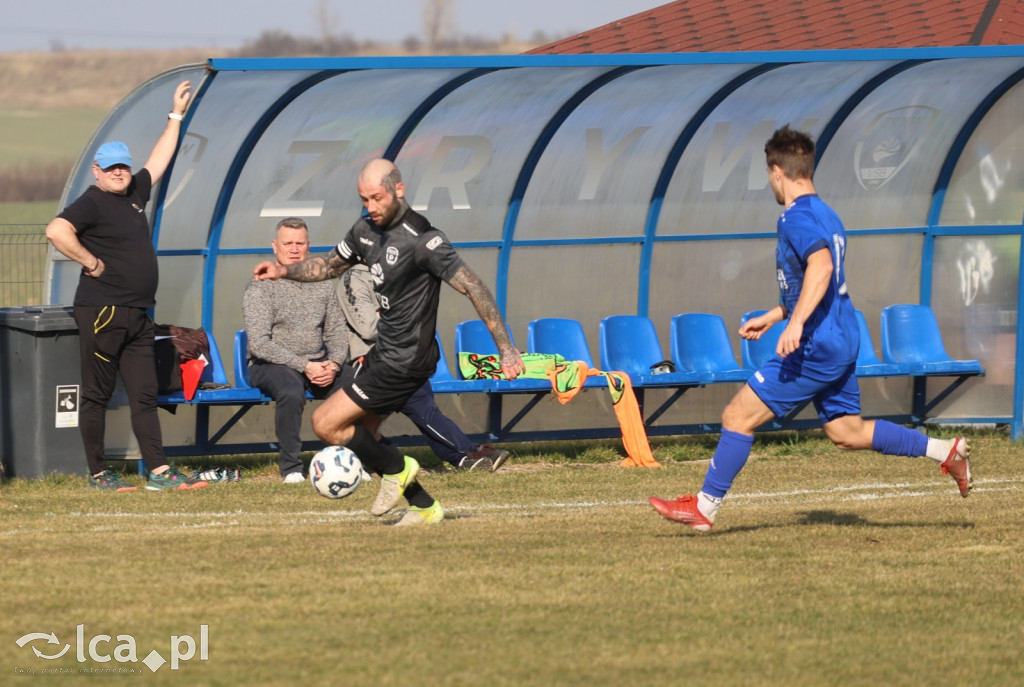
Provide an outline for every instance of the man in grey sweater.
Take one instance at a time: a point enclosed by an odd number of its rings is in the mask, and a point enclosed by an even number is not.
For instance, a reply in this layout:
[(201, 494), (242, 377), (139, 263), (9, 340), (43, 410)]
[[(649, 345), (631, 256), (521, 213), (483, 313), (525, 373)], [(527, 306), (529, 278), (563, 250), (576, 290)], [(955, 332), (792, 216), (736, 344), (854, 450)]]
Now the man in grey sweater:
[[(251, 383), (275, 400), (275, 430), (279, 446), (279, 467), (285, 483), (303, 483), (300, 431), (307, 390), (316, 399), (326, 398), (339, 387), (339, 371), (348, 359), (348, 334), (343, 314), (332, 282), (254, 281), (248, 284), (243, 297), (243, 314), (248, 337)], [(278, 223), (272, 245), (277, 263), (285, 266), (306, 260), (309, 252), (308, 228), (300, 218), (287, 218)]]

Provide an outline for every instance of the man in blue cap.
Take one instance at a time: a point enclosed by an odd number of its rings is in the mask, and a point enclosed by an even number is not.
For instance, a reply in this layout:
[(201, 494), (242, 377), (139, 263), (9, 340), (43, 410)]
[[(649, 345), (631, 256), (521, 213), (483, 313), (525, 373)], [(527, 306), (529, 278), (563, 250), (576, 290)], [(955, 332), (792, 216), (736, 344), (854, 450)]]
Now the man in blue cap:
[(148, 312), (155, 304), (158, 275), (157, 258), (145, 209), (153, 187), (162, 177), (176, 152), (184, 113), (190, 101), (190, 81), (183, 81), (176, 87), (166, 125), (143, 168), (133, 175), (131, 154), (125, 142), (105, 142), (96, 151), (92, 168), (96, 182), (47, 225), (46, 235), (58, 252), (83, 265), (73, 305), (81, 343), (82, 393), (80, 428), (90, 472), (89, 487), (115, 491), (130, 491), (138, 489), (107, 468), (104, 445), (105, 413), (119, 373), (129, 397), (132, 427), (148, 472), (147, 490), (184, 489), (206, 486), (204, 481), (190, 479), (168, 464), (163, 446), (157, 406), (158, 383), (154, 354), (154, 326)]

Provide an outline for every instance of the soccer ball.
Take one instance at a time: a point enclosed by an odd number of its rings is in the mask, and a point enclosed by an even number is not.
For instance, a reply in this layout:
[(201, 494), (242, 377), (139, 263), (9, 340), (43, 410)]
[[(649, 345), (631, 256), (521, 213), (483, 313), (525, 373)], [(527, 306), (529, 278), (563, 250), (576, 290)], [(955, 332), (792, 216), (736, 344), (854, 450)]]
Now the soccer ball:
[(356, 490), (361, 482), (361, 476), (363, 471), (361, 462), (354, 452), (343, 446), (328, 446), (318, 452), (313, 458), (310, 465), (309, 474), (310, 483), (319, 494), (327, 498), (338, 499), (348, 496)]

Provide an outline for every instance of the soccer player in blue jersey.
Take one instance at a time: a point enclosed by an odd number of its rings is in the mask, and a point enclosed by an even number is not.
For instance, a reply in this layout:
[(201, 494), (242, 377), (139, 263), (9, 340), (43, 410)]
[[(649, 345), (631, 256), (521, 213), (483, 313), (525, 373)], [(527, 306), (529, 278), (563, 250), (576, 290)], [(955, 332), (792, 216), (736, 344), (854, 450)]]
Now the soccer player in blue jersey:
[(776, 355), (756, 372), (728, 404), (722, 414), (722, 433), (699, 493), (668, 500), (651, 496), (650, 503), (662, 516), (704, 532), (711, 530), (721, 503), (749, 456), (756, 428), (776, 417), (781, 417), (805, 401), (812, 400), (827, 436), (839, 447), (847, 450), (870, 449), (887, 455), (926, 456), (940, 464), (942, 473), (952, 475), (963, 497), (967, 497), (972, 481), (968, 443), (964, 436), (942, 441), (884, 420), (864, 420), (860, 414), (860, 395), (855, 369), (859, 346), (858, 324), (843, 270), (847, 236), (838, 215), (818, 197), (812, 180), (816, 147), (810, 136), (785, 126), (775, 132), (765, 146), (770, 185), (778, 203), (786, 208), (777, 221), (776, 265), (781, 304), (741, 325), (739, 333), (744, 339), (757, 340), (773, 325), (789, 318), (776, 346)]

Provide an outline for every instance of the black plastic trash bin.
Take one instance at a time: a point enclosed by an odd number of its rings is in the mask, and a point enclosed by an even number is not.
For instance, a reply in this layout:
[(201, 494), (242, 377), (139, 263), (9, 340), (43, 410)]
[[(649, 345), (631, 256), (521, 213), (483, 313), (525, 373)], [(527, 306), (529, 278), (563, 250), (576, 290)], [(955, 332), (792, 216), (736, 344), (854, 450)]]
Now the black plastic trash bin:
[(70, 306), (46, 305), (0, 308), (0, 455), (4, 477), (38, 478), (52, 472), (85, 476), (88, 471), (78, 425), (80, 394), (80, 360), (78, 331)]

